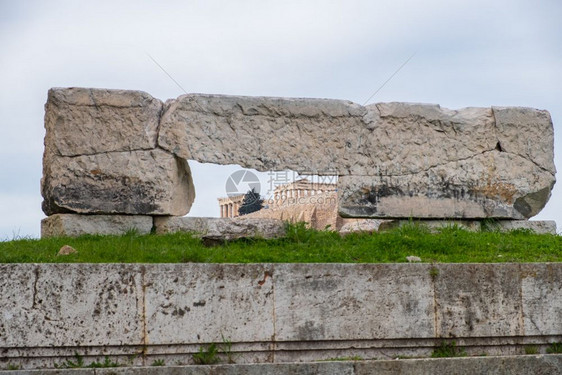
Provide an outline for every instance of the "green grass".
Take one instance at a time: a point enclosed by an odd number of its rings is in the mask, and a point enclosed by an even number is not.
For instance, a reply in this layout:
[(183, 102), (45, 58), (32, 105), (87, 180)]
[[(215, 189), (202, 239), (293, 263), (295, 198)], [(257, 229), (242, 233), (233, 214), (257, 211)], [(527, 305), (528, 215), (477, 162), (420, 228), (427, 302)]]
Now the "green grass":
[(468, 356), (464, 349), (457, 346), (455, 341), (449, 342), (451, 343), (442, 342), (439, 347), (436, 347), (433, 352), (431, 358), (442, 358), (457, 357), (461, 357)]
[[(371, 234), (352, 234), (342, 238), (335, 232), (310, 230), (300, 225), (289, 225), (287, 237), (273, 240), (253, 239), (232, 241), (215, 247), (207, 247), (199, 240), (186, 233), (163, 235), (138, 235), (132, 232), (122, 236), (84, 236), (77, 238), (22, 239), (0, 243), (0, 263), (67, 263), (71, 262), (94, 263), (171, 263), (194, 262), (223, 263), (258, 263), (262, 262), (283, 263), (329, 263), (333, 262), (352, 263), (377, 263), (406, 262), (406, 256), (413, 255), (421, 257), (422, 262), (450, 263), (469, 262), (562, 262), (562, 236), (552, 235), (539, 235), (520, 230), (507, 233), (491, 232), (469, 232), (456, 227), (446, 228), (437, 233), (431, 233), (424, 227), (413, 224), (387, 232)], [(57, 256), (58, 251), (64, 245), (70, 245), (79, 253), (66, 256)]]
[(562, 353), (562, 342), (553, 342), (555, 343), (551, 343), (547, 349), (547, 353), (550, 354), (558, 354)]

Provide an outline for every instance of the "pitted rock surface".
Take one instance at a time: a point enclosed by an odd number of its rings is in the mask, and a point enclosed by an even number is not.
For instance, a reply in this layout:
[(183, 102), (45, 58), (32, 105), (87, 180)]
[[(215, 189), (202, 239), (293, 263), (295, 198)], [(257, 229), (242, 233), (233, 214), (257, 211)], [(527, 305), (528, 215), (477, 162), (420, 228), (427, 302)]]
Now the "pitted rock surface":
[(184, 215), (188, 213), (195, 195), (191, 174), (187, 161), (157, 147), (157, 133), (163, 105), (161, 101), (139, 91), (74, 88), (56, 88), (49, 91), (45, 117), (46, 132), (42, 182), (43, 210), (47, 215), (63, 213), (157, 215)]
[(339, 174), (340, 214), (345, 217), (398, 218), (499, 218), (522, 219), (536, 215), (546, 204), (555, 181), (555, 169), (553, 159), (553, 126), (548, 112), (529, 108), (510, 107), (445, 109), (437, 105), (402, 103), (378, 103), (364, 107), (351, 102), (337, 100), (219, 96), (221, 95), (185, 95), (167, 103), (159, 134), (159, 145), (182, 158), (224, 164), (236, 164), (260, 170), (292, 170), (323, 175)]
[(243, 238), (264, 238), (269, 239), (282, 237), (286, 235), (285, 222), (277, 219), (259, 218), (248, 218), (244, 217), (230, 218), (190, 217), (158, 217), (154, 219), (155, 232), (158, 234), (181, 232), (191, 232), (196, 236), (204, 239), (220, 241), (233, 240)]
[(437, 105), (405, 103), (379, 103), (363, 106), (347, 101), (326, 99), (253, 97), (195, 94), (184, 95), (163, 104), (144, 92), (72, 88), (51, 90), (46, 108), (46, 128), (43, 187), (44, 209), (47, 214), (63, 212), (129, 214), (183, 215), (188, 211), (195, 194), (185, 159), (208, 163), (235, 164), (263, 171), (288, 169), (307, 174), (339, 175), (339, 211), (342, 216), (371, 218), (480, 219), (484, 218), (525, 219), (536, 215), (548, 201), (555, 179), (552, 121), (547, 111), (516, 107), (445, 109)]

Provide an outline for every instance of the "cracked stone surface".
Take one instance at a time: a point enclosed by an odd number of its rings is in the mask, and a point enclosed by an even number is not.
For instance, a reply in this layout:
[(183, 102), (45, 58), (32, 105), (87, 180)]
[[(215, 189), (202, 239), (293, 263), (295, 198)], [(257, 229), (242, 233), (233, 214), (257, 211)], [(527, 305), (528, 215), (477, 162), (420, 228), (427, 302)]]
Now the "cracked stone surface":
[(317, 171), (331, 175), (336, 170), (349, 169), (350, 162), (341, 158), (348, 151), (352, 151), (361, 140), (360, 134), (354, 134), (364, 127), (363, 117), (367, 112), (365, 108), (349, 101), (322, 99), (247, 97), (193, 94), (180, 96), (177, 100), (167, 101), (167, 109), (162, 118), (158, 142), (161, 147), (183, 158), (221, 164), (237, 164), (262, 171), (291, 169), (298, 171)]
[(236, 164), (264, 171), (292, 169), (301, 172), (340, 176), (339, 194), (341, 215), (345, 217), (398, 218), (488, 218), (524, 219), (536, 215), (546, 204), (555, 181), (552, 122), (547, 111), (512, 107), (445, 109), (438, 105), (403, 103), (378, 103), (364, 107), (348, 101), (313, 99), (251, 97), (190, 94), (168, 102), (162, 118), (158, 141), (160, 146), (183, 158), (222, 164)]
[(393, 358), (400, 356), (430, 356), (434, 348), (444, 340), (453, 340), (471, 356), (487, 353), (491, 359), (494, 355), (521, 354), (530, 342), (543, 351), (562, 334), (562, 291), (560, 287), (562, 263), (435, 264), (425, 263), (389, 264), (219, 264), (197, 263), (165, 264), (51, 264), (0, 264), (0, 354), (0, 363), (4, 369), (10, 363), (21, 364), (24, 369), (52, 366), (74, 358), (74, 352), (84, 356), (86, 363), (103, 360), (106, 355), (122, 364), (149, 365), (156, 359), (165, 358), (167, 363), (192, 363), (192, 355), (213, 342), (223, 349), (229, 341), (237, 363), (318, 361), (336, 357)]
[(71, 157), (56, 156), (44, 165), (44, 178), (42, 182), (43, 210), (48, 215), (59, 213), (132, 214), (137, 215), (186, 215), (194, 198), (194, 190), (189, 167), (187, 162), (159, 149), (149, 151), (113, 152)]
[(434, 330), (431, 278), (426, 266), (420, 266), (399, 264), (387, 265), (362, 265), (340, 264), (321, 265), (301, 264), (276, 264), (274, 282), (276, 297), (276, 339), (280, 341), (291, 340), (300, 341), (366, 339), (377, 337), (408, 338), (432, 337)]
[(562, 269), (554, 264), (545, 263), (533, 265), (525, 264), (521, 265), (523, 318), (523, 323), (525, 326), (525, 334), (530, 335), (543, 335), (562, 330), (562, 320), (558, 317), (562, 316), (562, 305), (549, 303), (551, 301), (562, 301), (562, 289), (559, 282), (562, 278)]
[(522, 319), (521, 284), (520, 264), (506, 264), (499, 267), (493, 264), (440, 264), (435, 266), (437, 271), (434, 276), (435, 290), (435, 298), (439, 301), (435, 311), (436, 332), (439, 337), (480, 337), (523, 336), (527, 333)]
[(156, 147), (158, 126), (163, 106), (162, 102), (141, 91), (71, 88), (56, 88), (49, 91), (45, 117), (46, 136), (41, 187), (43, 198), (43, 211), (48, 215), (64, 213), (158, 215), (184, 215), (189, 211), (195, 195), (191, 174), (187, 161)]
[(17, 348), (52, 347), (118, 345), (128, 344), (141, 345), (143, 336), (142, 317), (142, 283), (138, 265), (115, 265), (111, 267), (101, 264), (89, 264), (87, 268), (79, 264), (52, 264), (48, 266), (32, 264), (2, 264), (0, 268), (0, 280), (3, 286), (0, 294), (3, 300), (0, 318), (0, 346), (4, 348)]
[(210, 264), (169, 264), (156, 267), (147, 267), (145, 279), (149, 281), (145, 290), (146, 318), (148, 322), (147, 333), (151, 344), (170, 345), (181, 343), (190, 343), (201, 344), (221, 341), (221, 336), (235, 342), (268, 342), (274, 335), (273, 311), (274, 307), (273, 286), (271, 266), (267, 264), (242, 265)]
[(46, 153), (52, 152), (57, 155), (70, 156), (93, 154), (116, 151), (129, 151), (145, 149), (152, 149), (156, 147), (158, 125), (163, 103), (159, 100), (142, 91), (77, 88), (54, 88), (49, 90), (47, 103), (45, 107), (45, 116), (46, 138), (45, 143)]
[(68, 88), (50, 90), (45, 115), (46, 134), (42, 188), (44, 213), (86, 213), (182, 215), (188, 212), (195, 195), (186, 159), (207, 163), (234, 164), (263, 171), (288, 169), (307, 174), (339, 175), (339, 213), (344, 217), (387, 219), (419, 218), (424, 219), (526, 219), (537, 214), (547, 204), (555, 179), (552, 121), (548, 112), (531, 108), (509, 107), (446, 109), (438, 105), (405, 103), (379, 103), (363, 106), (345, 100), (296, 98), (253, 97), (195, 94), (184, 95), (164, 103), (140, 91)]

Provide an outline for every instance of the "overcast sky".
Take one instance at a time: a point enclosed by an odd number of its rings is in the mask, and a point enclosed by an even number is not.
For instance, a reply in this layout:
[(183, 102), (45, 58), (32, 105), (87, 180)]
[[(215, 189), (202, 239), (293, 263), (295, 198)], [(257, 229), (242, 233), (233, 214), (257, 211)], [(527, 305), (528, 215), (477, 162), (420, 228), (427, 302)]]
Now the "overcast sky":
[[(74, 86), (142, 90), (162, 100), (179, 96), (184, 93), (146, 54), (151, 55), (188, 92), (260, 96), (310, 97), (348, 99), (362, 104), (411, 54), (416, 56), (373, 98), (373, 102), (396, 101), (436, 103), (449, 108), (500, 105), (526, 106), (550, 110), (555, 126), (556, 166), (561, 169), (562, 131), (562, 4), (559, 0), (510, 1), (436, 1), (177, 1), (20, 1), (0, 0), (0, 240), (24, 236), (38, 237), (42, 218), (40, 185), (44, 130), (43, 124), (44, 106), (49, 88)], [(191, 163), (197, 197), (190, 216), (218, 216), (216, 197), (225, 195), (225, 180), (237, 166), (217, 166)], [(562, 227), (562, 184), (557, 184), (547, 206), (535, 219), (553, 219)]]

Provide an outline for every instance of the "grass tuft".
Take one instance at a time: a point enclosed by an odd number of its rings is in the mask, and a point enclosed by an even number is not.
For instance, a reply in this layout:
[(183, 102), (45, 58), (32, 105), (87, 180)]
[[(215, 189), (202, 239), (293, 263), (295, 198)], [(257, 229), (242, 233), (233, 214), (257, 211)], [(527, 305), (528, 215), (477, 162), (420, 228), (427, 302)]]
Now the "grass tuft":
[(456, 346), (456, 341), (449, 342), (451, 343), (442, 342), (439, 347), (436, 347), (433, 352), (431, 358), (440, 358), (459, 357), (463, 357), (468, 356), (464, 349)]

